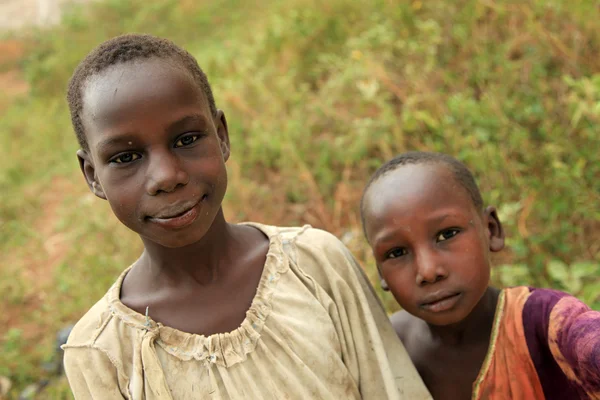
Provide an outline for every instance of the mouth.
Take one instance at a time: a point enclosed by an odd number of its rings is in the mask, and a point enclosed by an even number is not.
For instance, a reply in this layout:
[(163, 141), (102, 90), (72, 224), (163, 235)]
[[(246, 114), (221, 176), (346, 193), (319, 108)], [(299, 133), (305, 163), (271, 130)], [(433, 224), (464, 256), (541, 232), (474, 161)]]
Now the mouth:
[(425, 297), (420, 305), (420, 308), (434, 313), (440, 312), (447, 311), (453, 308), (457, 303), (462, 295), (462, 292), (451, 291), (447, 291), (445, 290), (432, 293), (426, 296)]
[(145, 219), (150, 222), (154, 223), (166, 228), (181, 228), (189, 225), (194, 222), (200, 213), (200, 209), (203, 202), (207, 196), (205, 195), (198, 200), (191, 201), (175, 204), (158, 212), (152, 216), (147, 216)]

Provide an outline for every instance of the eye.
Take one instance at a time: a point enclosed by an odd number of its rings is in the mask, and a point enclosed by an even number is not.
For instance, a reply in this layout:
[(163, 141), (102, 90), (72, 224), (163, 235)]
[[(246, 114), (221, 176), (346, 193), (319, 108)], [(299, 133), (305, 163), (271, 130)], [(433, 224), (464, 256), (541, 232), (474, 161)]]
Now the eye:
[(437, 242), (439, 242), (447, 240), (455, 236), (459, 233), (459, 229), (446, 229), (439, 233), (437, 237), (436, 238)]
[(397, 258), (403, 256), (407, 254), (407, 252), (405, 248), (395, 248), (386, 253), (385, 257), (386, 259)]
[(132, 162), (140, 158), (140, 155), (136, 153), (123, 153), (113, 158), (110, 162), (119, 164), (123, 164)]
[(198, 135), (189, 135), (181, 138), (175, 143), (175, 147), (183, 147), (191, 145), (193, 143), (198, 140), (200, 136)]

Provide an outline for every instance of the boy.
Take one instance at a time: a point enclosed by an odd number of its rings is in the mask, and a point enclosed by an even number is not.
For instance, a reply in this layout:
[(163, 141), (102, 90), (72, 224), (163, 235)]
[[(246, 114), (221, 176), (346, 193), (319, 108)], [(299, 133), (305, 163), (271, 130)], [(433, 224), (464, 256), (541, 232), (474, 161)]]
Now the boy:
[(600, 398), (600, 313), (591, 310), (572, 296), (553, 290), (518, 287), (500, 290), (489, 286), (490, 272), (490, 253), (502, 250), (504, 243), (504, 232), (494, 207), (484, 208), (481, 195), (472, 175), (464, 165), (450, 156), (435, 153), (411, 152), (399, 156), (382, 166), (374, 175), (366, 186), (361, 204), (364, 232), (373, 252), (384, 288), (389, 289), (404, 310), (391, 316), (392, 322), (429, 390), (435, 399), (567, 399)]
[(145, 248), (139, 259), (121, 275), (106, 295), (76, 324), (65, 347), (65, 371), (76, 399), (223, 399), (312, 398), (426, 399), (430, 397), (361, 271), (345, 247), (330, 234), (310, 227), (286, 229), (258, 224), (233, 224), (226, 222), (221, 204), (227, 188), (226, 162), (231, 154), (226, 116), (216, 106), (207, 78), (191, 55), (167, 40), (145, 35), (124, 35), (101, 44), (82, 61), (70, 81), (68, 99), (73, 123), (81, 148), (77, 153), (82, 171), (92, 193), (108, 202), (117, 218), (140, 236)]

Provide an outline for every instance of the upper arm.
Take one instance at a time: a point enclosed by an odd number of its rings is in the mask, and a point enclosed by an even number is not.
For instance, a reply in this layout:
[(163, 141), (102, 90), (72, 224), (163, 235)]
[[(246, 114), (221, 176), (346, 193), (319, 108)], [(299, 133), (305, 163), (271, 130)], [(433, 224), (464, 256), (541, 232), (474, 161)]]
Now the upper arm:
[(555, 290), (533, 289), (523, 308), (523, 323), (526, 340), (530, 354), (545, 393), (563, 394), (567, 396), (581, 395), (585, 391), (589, 396), (593, 393), (600, 397), (600, 333), (600, 313), (593, 310), (573, 296)]
[(586, 305), (574, 297), (568, 296), (561, 299), (552, 310), (549, 320), (548, 342), (551, 351), (558, 364), (570, 380), (577, 382), (588, 394), (600, 395), (600, 312), (593, 311)]
[(119, 373), (116, 367), (105, 353), (98, 349), (90, 347), (73, 347), (65, 346), (64, 360), (65, 372), (75, 399), (130, 399), (127, 390), (122, 390), (121, 385), (124, 379)]

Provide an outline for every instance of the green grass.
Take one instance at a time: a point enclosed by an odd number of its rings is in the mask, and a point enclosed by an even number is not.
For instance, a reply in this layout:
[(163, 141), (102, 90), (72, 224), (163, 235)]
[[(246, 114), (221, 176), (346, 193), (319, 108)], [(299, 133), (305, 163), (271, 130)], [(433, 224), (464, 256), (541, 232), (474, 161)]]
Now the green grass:
[[(230, 184), (225, 211), (232, 220), (252, 220), (285, 225), (309, 223), (343, 236), (376, 284), (376, 271), (360, 232), (357, 209), (362, 187), (370, 174), (386, 159), (404, 150), (433, 150), (451, 153), (467, 163), (476, 173), (487, 203), (497, 205), (509, 237), (507, 251), (497, 259), (493, 280), (499, 285), (526, 284), (568, 290), (600, 310), (600, 139), (597, 131), (600, 121), (600, 20), (588, 17), (597, 11), (595, 1), (428, 1), (398, 2), (375, 0), (370, 2), (291, 0), (286, 2), (266, 1), (261, 9), (241, 1), (164, 1), (159, 4), (140, 0), (124, 2), (114, 0), (71, 11), (60, 25), (43, 31), (18, 32), (17, 37), (26, 47), (25, 57), (1, 69), (15, 68), (23, 73), (32, 90), (0, 110), (0, 234), (2, 310), (8, 310), (7, 327), (0, 330), (0, 375), (9, 376), (15, 385), (14, 396), (27, 384), (48, 376), (40, 366), (52, 356), (55, 331), (74, 321), (104, 293), (118, 274), (142, 249), (138, 239), (115, 220), (106, 204), (88, 193), (74, 156), (77, 148), (64, 99), (67, 80), (80, 59), (100, 41), (123, 32), (146, 32), (168, 37), (194, 53), (212, 81), (218, 105), (227, 113), (231, 134)], [(51, 384), (40, 398), (70, 398), (64, 379)], [(382, 293), (387, 308), (396, 309), (389, 295)]]

